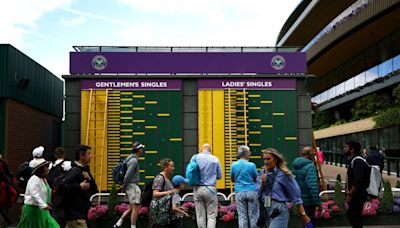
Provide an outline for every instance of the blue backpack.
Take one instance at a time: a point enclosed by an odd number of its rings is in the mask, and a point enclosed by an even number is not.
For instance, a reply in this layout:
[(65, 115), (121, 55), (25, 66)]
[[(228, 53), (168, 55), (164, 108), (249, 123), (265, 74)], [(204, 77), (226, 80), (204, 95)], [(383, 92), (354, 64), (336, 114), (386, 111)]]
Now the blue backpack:
[(188, 165), (186, 169), (186, 178), (189, 179), (189, 185), (192, 186), (200, 185), (200, 172), (199, 167), (196, 160), (197, 156), (198, 155), (194, 155), (192, 159)]
[(123, 185), (125, 176), (127, 169), (127, 164), (128, 160), (135, 156), (130, 155), (130, 156), (125, 159), (113, 167), (112, 171), (112, 175), (114, 182), (120, 185)]

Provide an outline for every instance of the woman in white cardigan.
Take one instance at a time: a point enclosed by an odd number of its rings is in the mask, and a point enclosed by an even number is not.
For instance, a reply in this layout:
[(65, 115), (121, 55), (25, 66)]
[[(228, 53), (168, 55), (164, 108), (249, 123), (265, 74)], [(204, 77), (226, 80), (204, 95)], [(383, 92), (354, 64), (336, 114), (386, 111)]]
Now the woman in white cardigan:
[(49, 163), (44, 158), (34, 159), (32, 168), (33, 168), (32, 175), (27, 184), (23, 209), (20, 224), (19, 222), (18, 228), (58, 228), (60, 227), (54, 218), (51, 216), (49, 211), (52, 207), (48, 204), (51, 202), (51, 190), (47, 182), (46, 178), (49, 172)]

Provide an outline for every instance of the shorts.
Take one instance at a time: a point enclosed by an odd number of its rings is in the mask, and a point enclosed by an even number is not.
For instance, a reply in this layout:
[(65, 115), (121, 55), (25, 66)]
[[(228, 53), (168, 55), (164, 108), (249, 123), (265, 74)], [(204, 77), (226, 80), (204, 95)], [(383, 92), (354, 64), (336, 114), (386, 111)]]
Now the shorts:
[(138, 204), (138, 206), (141, 202), (141, 191), (138, 185), (133, 183), (129, 183), (125, 188), (125, 191), (128, 198), (130, 204)]

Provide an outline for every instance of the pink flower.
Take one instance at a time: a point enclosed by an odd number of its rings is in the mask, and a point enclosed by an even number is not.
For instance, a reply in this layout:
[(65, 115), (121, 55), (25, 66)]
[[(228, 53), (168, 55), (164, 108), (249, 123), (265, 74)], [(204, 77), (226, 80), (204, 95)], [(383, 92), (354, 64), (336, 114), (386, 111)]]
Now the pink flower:
[(372, 203), (378, 205), (379, 208), (380, 203), (379, 199), (372, 199)]
[(223, 216), (222, 219), (224, 222), (228, 222), (229, 220), (229, 216), (227, 214)]
[(95, 215), (96, 211), (96, 208), (93, 207), (89, 209), (88, 213), (94, 213)]
[(149, 213), (149, 209), (146, 207), (140, 207), (138, 213), (138, 215), (147, 215)]
[(192, 202), (186, 202), (182, 204), (182, 207), (189, 208), (195, 208), (195, 204)]
[(293, 207), (292, 203), (287, 203), (287, 206), (289, 210)]
[(339, 211), (339, 207), (336, 205), (335, 204), (332, 208), (332, 209), (334, 212), (338, 212)]
[(230, 211), (235, 211), (237, 209), (236, 204), (231, 204), (227, 206), (227, 210)]
[(88, 220), (94, 220), (96, 218), (96, 214), (94, 213), (88, 213)]
[(331, 217), (330, 213), (329, 212), (325, 212), (324, 215), (325, 220), (326, 219)]
[(97, 214), (101, 216), (105, 215), (108, 210), (108, 207), (104, 205), (97, 205), (95, 209)]
[(232, 211), (228, 211), (230, 212), (226, 212), (228, 213), (226, 214), (230, 219), (230, 220), (234, 219), (234, 213)]
[(320, 213), (317, 211), (315, 211), (314, 216), (315, 218), (319, 218), (320, 217)]
[(328, 202), (327, 200), (327, 205), (333, 205), (335, 202), (333, 200), (329, 200)]
[(219, 208), (219, 212), (226, 213), (228, 212), (228, 210), (226, 206), (222, 206)]

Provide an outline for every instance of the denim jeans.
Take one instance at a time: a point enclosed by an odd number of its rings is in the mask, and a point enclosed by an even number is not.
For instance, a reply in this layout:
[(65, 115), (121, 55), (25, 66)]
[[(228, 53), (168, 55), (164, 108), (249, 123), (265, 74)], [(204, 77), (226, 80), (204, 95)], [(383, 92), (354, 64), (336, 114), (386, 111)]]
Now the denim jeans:
[(258, 193), (255, 191), (249, 191), (245, 192), (239, 192), (235, 194), (236, 204), (237, 204), (237, 208), (239, 219), (239, 228), (257, 228), (257, 221), (259, 217), (259, 210)]
[[(288, 227), (289, 215), (289, 211), (287, 206), (285, 202), (281, 202), (273, 201), (271, 203), (271, 207), (267, 208), (267, 224), (268, 228), (286, 228)], [(271, 218), (271, 215), (274, 210), (277, 210), (279, 213), (279, 215), (273, 218)]]

